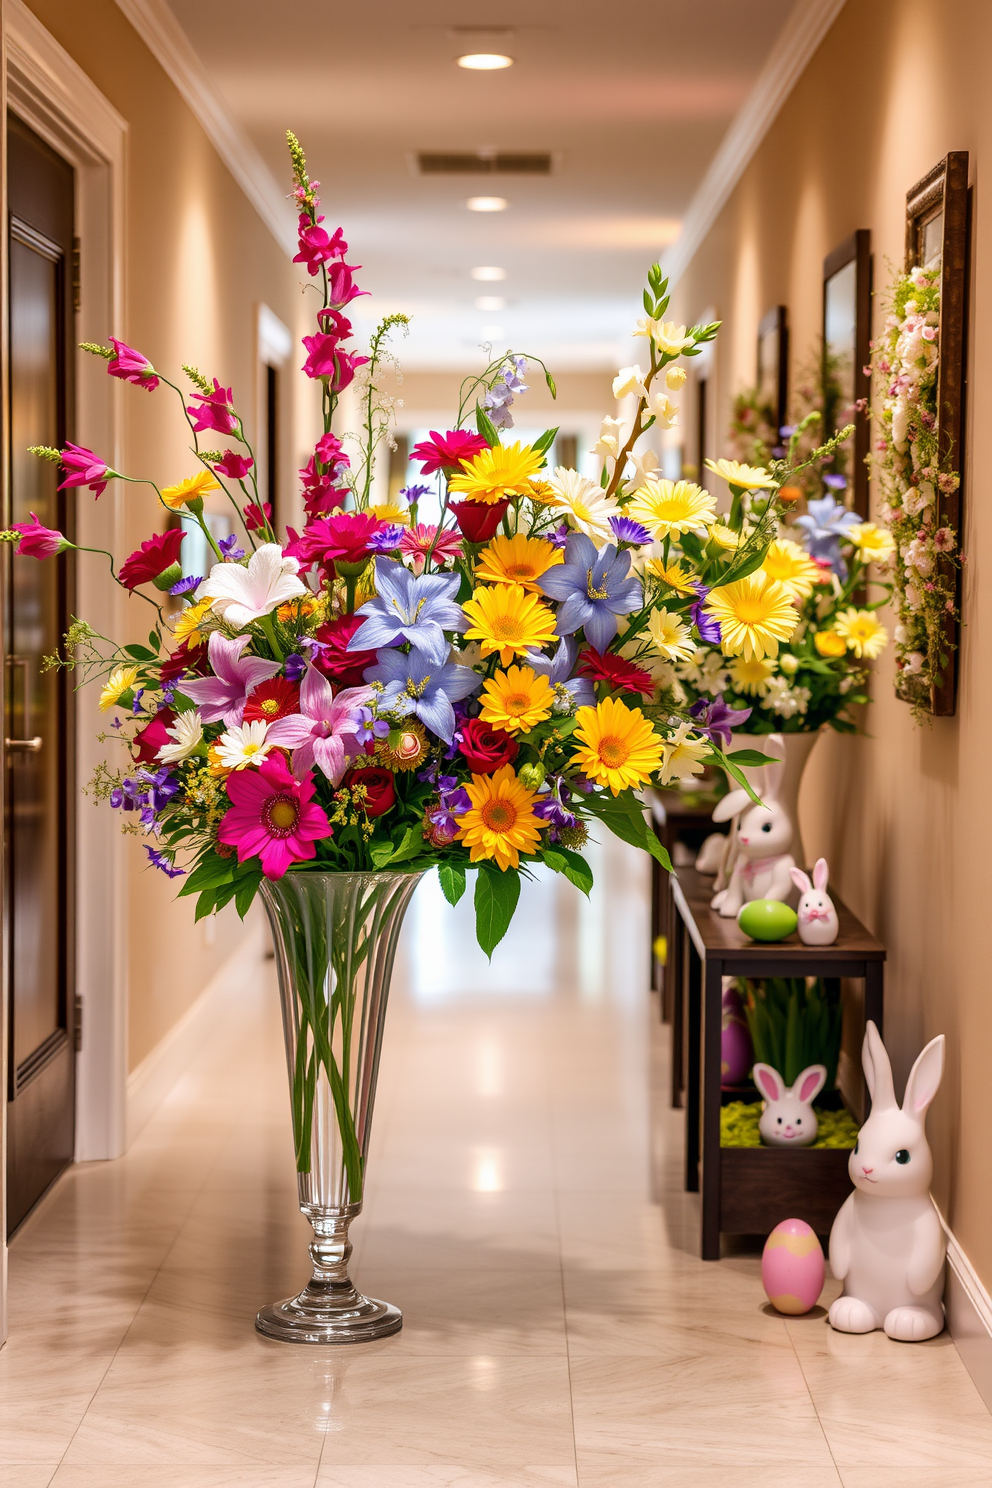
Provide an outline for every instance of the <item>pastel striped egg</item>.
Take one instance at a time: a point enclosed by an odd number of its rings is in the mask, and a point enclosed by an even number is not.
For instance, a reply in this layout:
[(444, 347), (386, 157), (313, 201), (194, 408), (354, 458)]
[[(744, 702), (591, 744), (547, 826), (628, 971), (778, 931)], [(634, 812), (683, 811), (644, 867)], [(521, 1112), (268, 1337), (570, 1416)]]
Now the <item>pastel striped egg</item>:
[(822, 1248), (815, 1232), (806, 1222), (798, 1219), (787, 1219), (778, 1224), (770, 1234), (763, 1250), (761, 1270), (762, 1283), (769, 1300), (778, 1312), (788, 1315), (800, 1315), (808, 1312), (816, 1305), (823, 1288), (825, 1277), (825, 1264)]

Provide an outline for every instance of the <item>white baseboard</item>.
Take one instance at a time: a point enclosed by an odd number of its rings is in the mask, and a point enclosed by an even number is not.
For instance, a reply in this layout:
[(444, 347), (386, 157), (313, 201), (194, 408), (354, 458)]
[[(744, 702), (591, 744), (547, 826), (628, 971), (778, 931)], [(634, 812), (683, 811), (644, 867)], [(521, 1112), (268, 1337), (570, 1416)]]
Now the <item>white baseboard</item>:
[(144, 1060), (127, 1077), (126, 1142), (129, 1147), (157, 1108), (184, 1074), (194, 1057), (213, 1034), (223, 1015), (225, 995), (241, 986), (255, 970), (263, 954), (263, 921), (257, 916), (254, 924), (246, 925), (244, 937), (238, 947), (220, 968), (194, 1003)]
[(947, 1274), (944, 1299), (948, 1330), (963, 1361), (986, 1405), (992, 1410), (992, 1299), (957, 1240), (941, 1216), (947, 1239)]

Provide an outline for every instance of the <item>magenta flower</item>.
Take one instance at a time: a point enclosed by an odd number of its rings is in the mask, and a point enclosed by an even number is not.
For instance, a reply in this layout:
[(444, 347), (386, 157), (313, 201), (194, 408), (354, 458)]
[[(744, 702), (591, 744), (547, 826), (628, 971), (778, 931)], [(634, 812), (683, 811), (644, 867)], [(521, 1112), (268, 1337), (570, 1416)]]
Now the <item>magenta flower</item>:
[(76, 487), (87, 487), (93, 491), (96, 499), (102, 494), (112, 473), (109, 466), (92, 451), (67, 441), (61, 457), (61, 464), (68, 477), (58, 486), (59, 490)]
[(457, 429), (444, 434), (431, 430), (429, 441), (423, 441), (414, 446), (411, 457), (422, 460), (421, 473), (425, 475), (433, 474), (439, 470), (457, 468), (461, 462), (488, 448), (486, 440), (479, 435), (463, 430)]
[(212, 429), (227, 436), (238, 432), (239, 420), (233, 405), (233, 389), (224, 389), (215, 377), (213, 391), (209, 394), (197, 393), (192, 395), (194, 403), (199, 403), (199, 407), (188, 407), (186, 411), (193, 422), (194, 433)]
[(294, 716), (292, 722), (304, 725), (307, 732), (293, 750), (293, 771), (299, 777), (307, 775), (316, 765), (335, 787), (339, 784), (351, 761), (364, 752), (361, 740), (366, 730), (366, 706), (374, 694), (370, 687), (351, 687), (334, 694), (330, 684), (313, 666), (309, 665), (300, 690), (300, 714)]
[(414, 573), (419, 575), (423, 572), (428, 553), (435, 566), (440, 567), (447, 561), (461, 556), (463, 550), (459, 531), (443, 528), (439, 535), (437, 525), (419, 524), (411, 528), (404, 529), (399, 542), (399, 551), (410, 558)]
[(316, 443), (314, 453), (316, 458), (320, 463), (330, 466), (335, 474), (338, 469), (350, 466), (350, 459), (344, 449), (340, 439), (334, 434), (329, 432), (323, 435)]
[(22, 555), (35, 557), (40, 560), (56, 555), (73, 545), (57, 530), (50, 529), (40, 524), (35, 513), (31, 512), (31, 523), (13, 523), (13, 529), (21, 534), (18, 551)]
[(349, 250), (341, 229), (337, 228), (332, 236), (320, 224), (325, 219), (321, 216), (312, 222), (308, 213), (302, 212), (298, 220), (299, 251), (292, 262), (306, 264), (309, 274), (314, 277), (318, 274), (322, 265), (335, 258), (341, 258)]
[(227, 781), (227, 789), (232, 805), (221, 822), (218, 831), (218, 841), (236, 849), (239, 863), (258, 855), (265, 876), (271, 880), (281, 878), (294, 862), (312, 859), (315, 855), (314, 842), (334, 835), (323, 808), (313, 802), (315, 787), (312, 780), (297, 780), (290, 772), (282, 754), (275, 753), (268, 756), (257, 769), (234, 772)]
[(368, 362), (369, 358), (341, 351), (338, 339), (332, 334), (318, 331), (315, 335), (304, 337), (303, 342), (309, 353), (302, 369), (312, 379), (327, 379), (333, 390), (340, 391), (350, 384), (358, 367)]
[(244, 511), (245, 526), (246, 531), (250, 532), (263, 529), (271, 524), (273, 513), (272, 503), (266, 501), (262, 506), (255, 502), (247, 502)]
[(327, 271), (327, 291), (330, 309), (339, 310), (356, 298), (370, 293), (367, 291), (361, 291), (353, 281), (353, 272), (362, 266), (350, 266), (340, 262), (330, 266)]
[(107, 370), (110, 375), (150, 391), (156, 389), (159, 384), (159, 379), (152, 365), (144, 355), (111, 335), (109, 339), (115, 351), (115, 356), (109, 360)]
[(254, 460), (249, 456), (242, 456), (230, 450), (226, 450), (221, 460), (214, 462), (213, 468), (231, 479), (242, 480), (254, 465)]
[(241, 724), (247, 697), (258, 684), (276, 675), (282, 668), (279, 662), (242, 654), (251, 639), (250, 634), (229, 639), (218, 630), (209, 635), (208, 658), (213, 676), (183, 680), (182, 690), (197, 706), (203, 723), (222, 721), (228, 728)]
[(319, 473), (316, 468), (316, 457), (312, 457), (306, 466), (299, 471), (303, 486), (304, 505), (308, 518), (332, 511), (342, 504), (347, 494), (347, 489), (334, 485), (334, 475), (330, 473), (324, 474)]

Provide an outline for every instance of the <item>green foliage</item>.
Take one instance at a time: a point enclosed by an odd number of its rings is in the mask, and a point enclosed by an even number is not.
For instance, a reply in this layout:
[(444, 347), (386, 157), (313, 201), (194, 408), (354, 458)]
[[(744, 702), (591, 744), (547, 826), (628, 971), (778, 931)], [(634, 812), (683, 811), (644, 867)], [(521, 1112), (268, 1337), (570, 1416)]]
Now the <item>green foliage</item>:
[(438, 876), (442, 891), (449, 904), (455, 906), (463, 896), (466, 888), (466, 871), (465, 866), (459, 863), (443, 862), (438, 865)]
[(761, 981), (737, 980), (743, 998), (756, 1061), (768, 1064), (779, 1072), (786, 1084), (790, 1087), (805, 1067), (819, 1063), (827, 1067), (827, 1091), (835, 1087), (841, 1039), (841, 1010), (839, 996), (826, 990), (821, 978), (768, 978)]
[(520, 893), (520, 875), (513, 868), (503, 871), (486, 862), (479, 863), (474, 899), (476, 914), (477, 942), (490, 959), (495, 948), (503, 938), (513, 917)]
[(475, 413), (477, 428), (481, 437), (485, 439), (490, 448), (494, 448), (500, 444), (499, 433), (485, 411), (481, 404), (477, 404)]

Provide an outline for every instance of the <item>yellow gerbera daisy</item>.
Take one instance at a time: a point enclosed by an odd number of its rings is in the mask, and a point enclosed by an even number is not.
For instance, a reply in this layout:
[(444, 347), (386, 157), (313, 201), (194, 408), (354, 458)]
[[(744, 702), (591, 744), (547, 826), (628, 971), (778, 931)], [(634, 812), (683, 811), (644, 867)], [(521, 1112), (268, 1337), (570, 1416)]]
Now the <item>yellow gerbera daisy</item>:
[(181, 612), (174, 622), (173, 633), (176, 639), (181, 642), (186, 639), (196, 631), (212, 607), (214, 602), (211, 596), (198, 601)]
[(480, 716), (483, 722), (509, 733), (526, 732), (550, 716), (555, 698), (554, 690), (546, 677), (535, 673), (529, 666), (511, 666), (505, 671), (497, 671), (494, 676), (486, 681), (482, 691)]
[(805, 599), (810, 595), (814, 586), (822, 578), (822, 572), (803, 547), (788, 539), (774, 539), (769, 547), (762, 564), (762, 570), (771, 578), (781, 583), (793, 599)]
[(532, 480), (528, 483), (525, 495), (537, 506), (545, 507), (557, 505), (558, 496), (549, 480)]
[(661, 607), (649, 616), (648, 631), (655, 646), (662, 657), (670, 661), (688, 660), (695, 653), (696, 645), (692, 638), (690, 626), (684, 623), (678, 614)]
[(690, 597), (696, 593), (696, 584), (694, 576), (678, 562), (666, 566), (661, 558), (648, 559), (644, 571), (665, 583), (678, 597)]
[(538, 580), (550, 567), (563, 563), (563, 552), (544, 539), (517, 534), (511, 537), (495, 536), (481, 554), (474, 568), (477, 578), (488, 583), (517, 583), (530, 592), (539, 592)]
[(182, 481), (175, 485), (162, 488), (160, 494), (165, 505), (174, 510), (178, 510), (187, 504), (202, 498), (211, 492), (223, 489), (209, 470), (200, 470), (197, 474)]
[(732, 659), (729, 665), (729, 674), (733, 689), (737, 692), (752, 696), (764, 697), (768, 693), (771, 680), (776, 671), (776, 663), (766, 658), (756, 658), (746, 659), (742, 655)]
[(734, 460), (722, 458), (715, 461), (708, 459), (704, 461), (705, 467), (728, 482), (733, 487), (743, 490), (775, 489), (779, 483), (762, 467), (752, 467)]
[(846, 640), (835, 629), (816, 631), (813, 638), (815, 648), (818, 654), (826, 658), (838, 658), (845, 655), (847, 647)]
[(585, 775), (597, 783), (608, 787), (614, 796), (628, 788), (638, 788), (647, 783), (662, 762), (663, 742), (639, 708), (630, 709), (615, 698), (606, 698), (594, 707), (584, 706), (577, 709), (575, 737), (583, 743), (572, 758)]
[(716, 505), (715, 498), (699, 486), (683, 479), (677, 482), (662, 479), (646, 481), (622, 510), (624, 514), (646, 527), (655, 539), (678, 538), (689, 531), (702, 536), (715, 519)]
[(845, 540), (851, 541), (857, 549), (859, 556), (863, 561), (881, 563), (887, 561), (892, 555), (896, 546), (892, 533), (870, 522), (850, 526), (844, 535)]
[(663, 742), (663, 758), (661, 768), (661, 784), (666, 785), (674, 779), (681, 779), (702, 774), (704, 769), (702, 761), (710, 752), (710, 744), (698, 736), (690, 738), (691, 726), (688, 722), (681, 722), (673, 735)]
[(101, 711), (106, 711), (115, 705), (121, 698), (123, 694), (133, 687), (138, 675), (138, 668), (134, 666), (119, 665), (112, 670), (101, 692), (99, 700), (99, 707)]
[(716, 542), (718, 546), (728, 551), (734, 551), (745, 543), (750, 533), (742, 530), (738, 532), (721, 523), (713, 523), (708, 530), (707, 536), (710, 541)]
[(410, 524), (410, 514), (408, 506), (390, 503), (386, 504), (371, 505), (368, 509), (370, 515), (387, 524), (406, 526)]
[(888, 644), (888, 633), (871, 611), (858, 609), (851, 607), (836, 618), (834, 627), (837, 634), (843, 638), (848, 648), (859, 658), (875, 659)]
[(464, 632), (467, 640), (480, 640), (483, 658), (497, 652), (504, 667), (528, 649), (540, 649), (556, 636), (555, 616), (548, 606), (517, 583), (501, 583), (477, 589), (472, 598), (465, 602), (462, 609), (473, 625)]
[(519, 852), (531, 853), (538, 847), (543, 821), (534, 814), (532, 806), (537, 794), (520, 783), (511, 765), (506, 764), (491, 776), (475, 775), (465, 787), (472, 806), (461, 817), (457, 836), (469, 849), (471, 862), (494, 858), (502, 870), (519, 867)]
[(497, 503), (507, 496), (529, 494), (528, 486), (543, 464), (544, 456), (530, 447), (516, 443), (507, 447), (499, 446), (483, 450), (471, 458), (462, 462), (462, 469), (449, 481), (449, 489), (476, 502), (489, 505)]
[(766, 655), (777, 656), (779, 643), (788, 639), (796, 628), (799, 617), (784, 586), (759, 570), (738, 581), (713, 589), (705, 602), (705, 608), (721, 626), (721, 647), (725, 655), (742, 655), (747, 659), (760, 658)]

